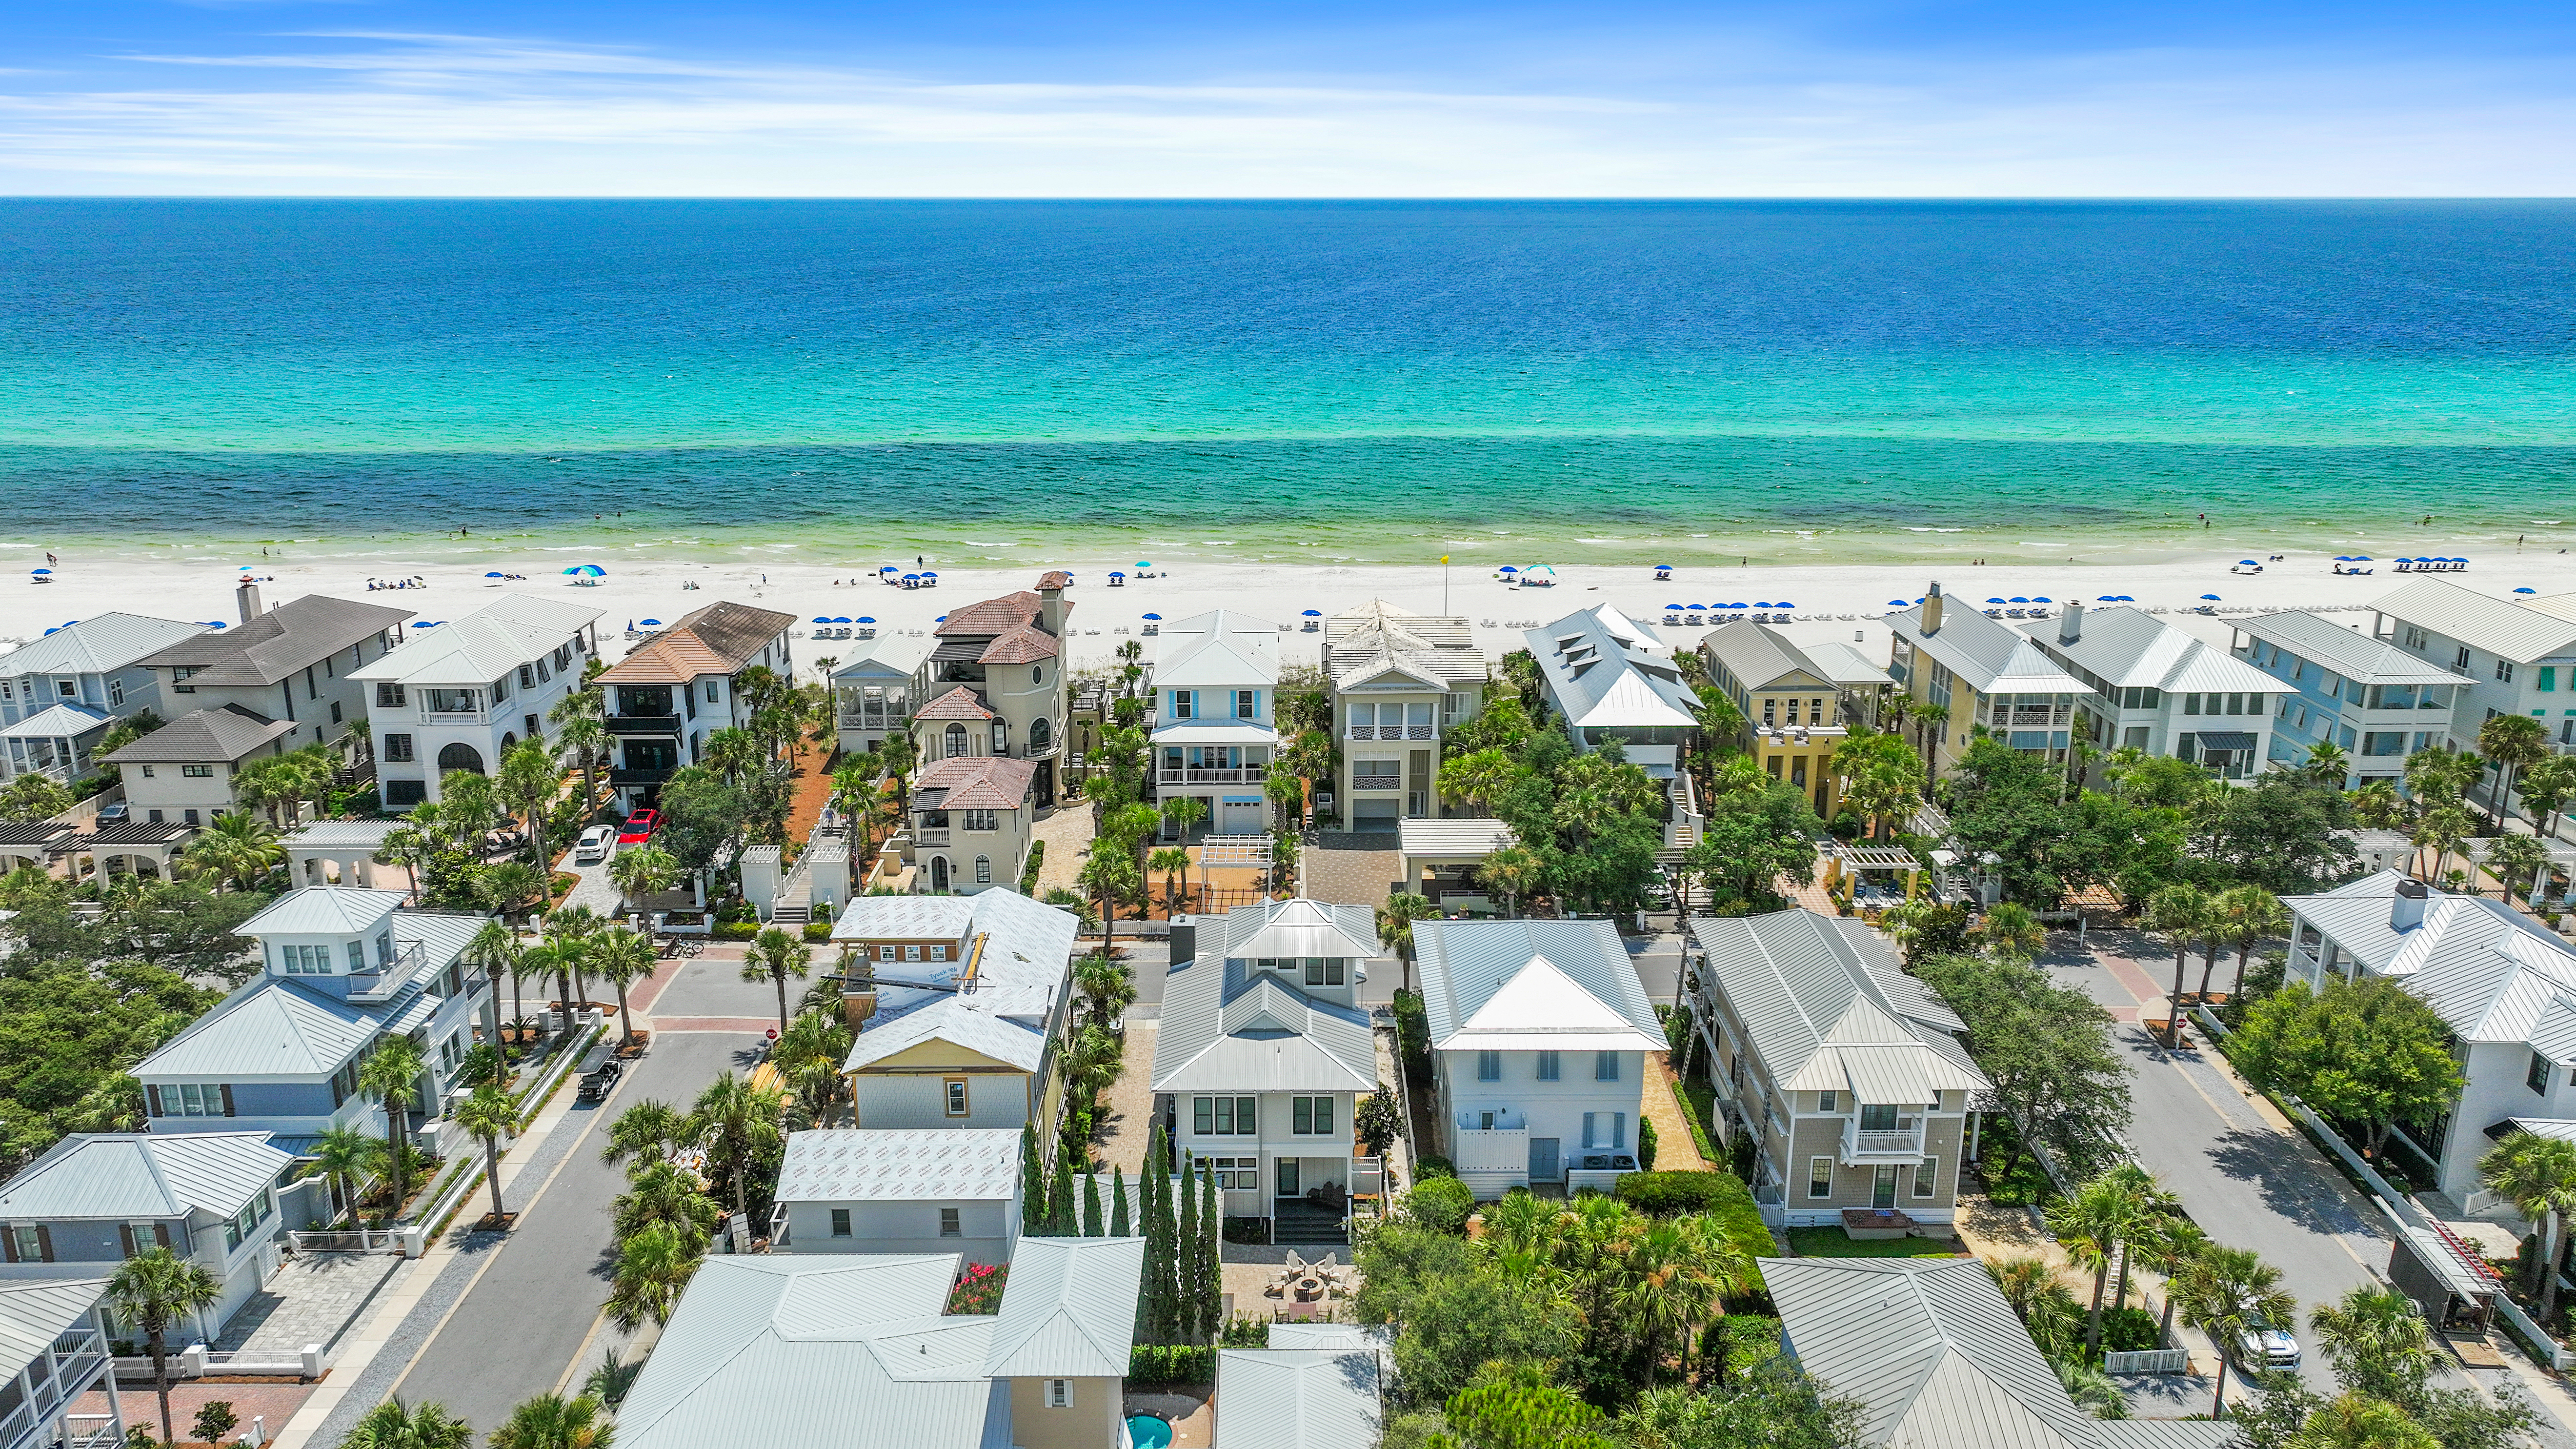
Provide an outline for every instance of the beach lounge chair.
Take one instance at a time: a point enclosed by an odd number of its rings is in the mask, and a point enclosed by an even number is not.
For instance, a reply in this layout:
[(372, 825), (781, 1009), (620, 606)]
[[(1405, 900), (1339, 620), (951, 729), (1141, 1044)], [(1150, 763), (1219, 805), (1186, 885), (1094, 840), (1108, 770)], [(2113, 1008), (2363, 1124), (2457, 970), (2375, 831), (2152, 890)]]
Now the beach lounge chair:
[(1677, 626), (1681, 624), (1682, 617), (1676, 614), (1668, 613), (1662, 616), (1662, 622), (1667, 626)]

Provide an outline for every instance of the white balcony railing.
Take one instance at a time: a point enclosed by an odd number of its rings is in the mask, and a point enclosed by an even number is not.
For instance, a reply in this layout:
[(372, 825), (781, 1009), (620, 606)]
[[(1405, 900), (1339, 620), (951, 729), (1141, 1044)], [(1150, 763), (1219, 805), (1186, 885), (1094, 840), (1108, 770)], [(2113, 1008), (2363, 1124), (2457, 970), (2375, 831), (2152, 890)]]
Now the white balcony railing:
[(1348, 726), (1348, 738), (1355, 741), (1429, 741), (1437, 738), (1436, 726), (1429, 724), (1399, 725), (1353, 725)]
[(1210, 768), (1161, 768), (1158, 773), (1158, 782), (1165, 785), (1182, 784), (1241, 784), (1260, 783), (1265, 777), (1265, 768), (1258, 766)]
[(1856, 1119), (1845, 1121), (1842, 1146), (1842, 1158), (1845, 1163), (1878, 1159), (1918, 1159), (1923, 1155), (1924, 1135), (1923, 1123), (1921, 1117), (1904, 1117), (1895, 1129), (1863, 1129)]

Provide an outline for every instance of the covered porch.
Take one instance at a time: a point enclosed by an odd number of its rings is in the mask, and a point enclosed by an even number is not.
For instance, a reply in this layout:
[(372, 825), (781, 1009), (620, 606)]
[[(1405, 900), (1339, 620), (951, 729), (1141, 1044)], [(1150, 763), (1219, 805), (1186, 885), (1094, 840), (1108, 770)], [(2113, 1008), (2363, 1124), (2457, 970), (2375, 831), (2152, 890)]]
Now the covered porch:
[(299, 885), (337, 885), (397, 889), (409, 889), (409, 877), (402, 867), (376, 864), (374, 858), (390, 835), (403, 824), (399, 821), (333, 821), (313, 821), (281, 842), (286, 852), (289, 878)]
[(85, 777), (92, 770), (90, 752), (113, 722), (105, 713), (83, 706), (60, 702), (32, 716), (0, 728), (0, 742), (5, 742), (10, 774), (42, 774), (66, 784)]

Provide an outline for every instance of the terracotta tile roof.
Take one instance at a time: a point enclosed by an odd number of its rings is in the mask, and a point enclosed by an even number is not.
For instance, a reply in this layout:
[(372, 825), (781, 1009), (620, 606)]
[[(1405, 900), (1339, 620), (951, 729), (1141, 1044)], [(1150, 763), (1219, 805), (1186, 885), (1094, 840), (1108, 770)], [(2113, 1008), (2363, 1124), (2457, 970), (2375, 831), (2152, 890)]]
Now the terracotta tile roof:
[(1061, 570), (1054, 570), (1042, 575), (1038, 585), (1041, 590), (1052, 589), (1063, 589), (1071, 584), (1071, 576), (1069, 572)]
[(1029, 799), (1037, 766), (1034, 762), (993, 756), (959, 756), (939, 761), (921, 774), (915, 785), (915, 808), (955, 810), (970, 809), (1020, 809)]
[(1043, 602), (1035, 592), (1023, 590), (999, 598), (979, 602), (951, 612), (933, 631), (938, 637), (999, 635), (1033, 624), (1039, 616)]
[(960, 685), (934, 699), (916, 713), (915, 718), (926, 719), (990, 720), (995, 717), (968, 686)]
[(601, 676), (606, 683), (684, 683), (704, 675), (735, 673), (749, 664), (765, 646), (796, 622), (793, 615), (720, 600), (690, 613)]
[(980, 654), (978, 662), (989, 665), (1024, 664), (1057, 657), (1060, 647), (1058, 638), (1033, 624), (1015, 630), (996, 639)]

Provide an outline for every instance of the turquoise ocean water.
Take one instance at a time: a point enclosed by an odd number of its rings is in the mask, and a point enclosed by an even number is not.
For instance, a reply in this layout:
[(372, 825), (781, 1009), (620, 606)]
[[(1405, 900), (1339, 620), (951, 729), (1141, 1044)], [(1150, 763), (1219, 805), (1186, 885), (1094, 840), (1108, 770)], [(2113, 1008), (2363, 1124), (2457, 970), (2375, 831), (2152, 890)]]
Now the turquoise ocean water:
[(2072, 551), (2378, 542), (2463, 553), (2484, 539), (2576, 535), (2576, 203), (1117, 203), (0, 201), (0, 536), (123, 551), (289, 539), (364, 552), (450, 532), (567, 541), (613, 535), (718, 551), (755, 540), (974, 560), (1004, 544), (1106, 556), (1149, 545), (1273, 558), (1427, 561), (1446, 549), (1481, 557), (1896, 556), (2066, 542)]

